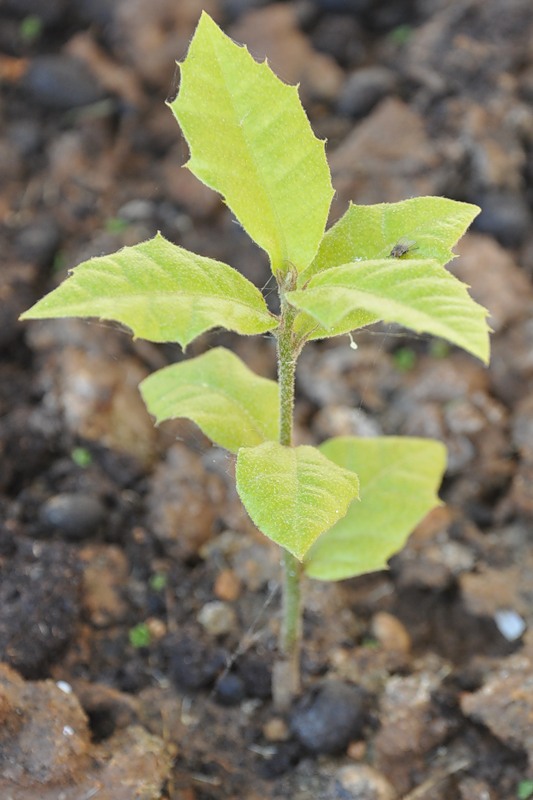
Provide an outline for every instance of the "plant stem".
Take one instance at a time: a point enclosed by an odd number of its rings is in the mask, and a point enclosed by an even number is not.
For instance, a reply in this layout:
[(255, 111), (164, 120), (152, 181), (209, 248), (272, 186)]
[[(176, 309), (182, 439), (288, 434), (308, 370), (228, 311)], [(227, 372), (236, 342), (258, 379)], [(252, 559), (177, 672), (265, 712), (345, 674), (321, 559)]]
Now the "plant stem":
[[(275, 706), (280, 709), (287, 708), (300, 690), (300, 657), (302, 630), (301, 619), (301, 585), (302, 565), (292, 554), (284, 549), (282, 561), (283, 572), (282, 595), (282, 621), (279, 640), (279, 658), (274, 667), (273, 680), (273, 697)], [(285, 300), (281, 289), (281, 322), (277, 338), (278, 350), (278, 376), (280, 399), (280, 444), (290, 447), (292, 443), (295, 378), (295, 369), (299, 348), (295, 343), (293, 332), (293, 325), (296, 312)]]

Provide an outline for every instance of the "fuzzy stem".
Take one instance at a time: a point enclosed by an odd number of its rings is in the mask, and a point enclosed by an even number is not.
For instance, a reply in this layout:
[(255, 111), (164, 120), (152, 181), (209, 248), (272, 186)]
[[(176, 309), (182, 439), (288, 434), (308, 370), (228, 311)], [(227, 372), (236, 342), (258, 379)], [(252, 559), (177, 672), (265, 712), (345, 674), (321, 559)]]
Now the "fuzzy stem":
[[(300, 657), (302, 630), (301, 621), (301, 583), (302, 567), (299, 561), (288, 551), (284, 550), (282, 562), (283, 570), (282, 599), (282, 621), (279, 642), (280, 657), (274, 667), (273, 680), (273, 696), (275, 706), (280, 709), (286, 709), (300, 690)], [(281, 322), (278, 334), (278, 375), (280, 399), (280, 444), (292, 447), (292, 437), (296, 362), (299, 348), (295, 343), (292, 326), (297, 311), (285, 302), (282, 291), (281, 296)]]

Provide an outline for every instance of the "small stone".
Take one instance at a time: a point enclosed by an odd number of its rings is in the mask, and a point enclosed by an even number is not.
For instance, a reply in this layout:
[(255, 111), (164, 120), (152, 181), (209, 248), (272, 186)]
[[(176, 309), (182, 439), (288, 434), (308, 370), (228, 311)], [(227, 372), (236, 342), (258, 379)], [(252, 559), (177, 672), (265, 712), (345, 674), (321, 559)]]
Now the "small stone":
[(178, 687), (190, 690), (197, 690), (211, 686), (227, 665), (228, 654), (220, 648), (210, 649), (202, 642), (186, 637), (177, 640), (169, 637), (164, 644), (164, 650), (168, 655), (168, 670), (170, 678)]
[(375, 66), (360, 69), (352, 73), (345, 82), (338, 101), (337, 108), (340, 114), (356, 118), (365, 116), (382, 99), (394, 91), (396, 81), (393, 73), (385, 67)]
[(35, 57), (30, 63), (28, 70), (23, 80), (23, 86), (39, 104), (51, 109), (64, 111), (96, 103), (104, 98), (105, 94), (93, 75), (82, 62), (77, 59), (62, 54), (58, 55), (43, 55)]
[(42, 523), (49, 530), (62, 533), (66, 538), (77, 541), (93, 535), (101, 525), (105, 517), (105, 508), (98, 497), (77, 493), (63, 493), (54, 496), (47, 500), (41, 508), (39, 516)]
[(241, 584), (237, 575), (231, 569), (223, 569), (218, 575), (215, 582), (213, 591), (215, 595), (219, 600), (233, 602), (240, 596), (241, 590)]
[(214, 601), (205, 604), (200, 611), (198, 615), (198, 621), (208, 633), (214, 636), (224, 636), (234, 631), (237, 624), (237, 619), (234, 609), (226, 603), (221, 601)]
[(397, 796), (396, 791), (383, 775), (368, 765), (361, 764), (343, 767), (337, 772), (330, 796), (332, 800), (394, 800)]
[(290, 724), (291, 730), (304, 747), (314, 753), (336, 754), (345, 751), (350, 741), (361, 736), (366, 717), (366, 693), (358, 687), (334, 680), (324, 683), (301, 700), (291, 715)]
[(372, 619), (371, 630), (373, 635), (387, 651), (404, 655), (409, 653), (411, 645), (411, 639), (408, 632), (403, 624), (398, 619), (388, 612), (377, 612)]
[(245, 688), (242, 679), (237, 675), (233, 673), (224, 674), (216, 683), (215, 688), (215, 698), (218, 703), (225, 706), (231, 706), (238, 705), (245, 698)]
[(272, 682), (272, 677), (270, 665), (268, 661), (258, 656), (250, 655), (244, 655), (237, 663), (239, 674), (245, 684), (247, 696), (263, 700), (267, 699), (271, 696)]
[(267, 741), (274, 742), (287, 741), (289, 737), (289, 730), (285, 721), (279, 717), (273, 717), (264, 724), (262, 731), (264, 736)]
[(526, 198), (522, 194), (515, 192), (507, 192), (491, 191), (475, 199), (480, 206), (482, 211), (473, 224), (474, 229), (483, 233), (492, 234), (504, 247), (516, 247), (522, 244), (531, 228), (532, 221), (531, 214)]
[(160, 619), (153, 617), (151, 617), (146, 620), (146, 625), (150, 633), (151, 640), (157, 641), (161, 640), (165, 636), (167, 632), (167, 628), (164, 622)]

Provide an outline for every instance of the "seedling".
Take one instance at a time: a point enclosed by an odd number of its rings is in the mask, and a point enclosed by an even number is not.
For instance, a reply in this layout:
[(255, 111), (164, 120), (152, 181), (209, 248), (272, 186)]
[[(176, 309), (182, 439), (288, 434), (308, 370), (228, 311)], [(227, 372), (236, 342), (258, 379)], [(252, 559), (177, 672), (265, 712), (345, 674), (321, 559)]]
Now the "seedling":
[[(443, 444), (425, 439), (391, 437), (330, 439), (317, 447), (293, 444), (294, 379), (298, 356), (309, 341), (347, 334), (380, 320), (444, 338), (487, 363), (490, 354), (486, 311), (469, 297), (467, 287), (445, 269), (453, 247), (480, 210), (475, 206), (438, 197), (416, 198), (393, 204), (350, 206), (338, 222), (325, 232), (333, 191), (323, 142), (314, 136), (295, 87), (281, 83), (265, 62), (257, 63), (245, 48), (233, 43), (204, 12), (183, 63), (179, 93), (169, 104), (191, 149), (187, 168), (221, 195), (241, 225), (268, 256), (281, 301), (279, 314), (271, 314), (260, 291), (231, 266), (183, 249), (157, 234), (153, 239), (83, 263), (61, 285), (21, 316), (25, 319), (91, 316), (123, 323), (137, 336), (156, 342), (179, 342), (183, 348), (206, 331), (219, 326), (246, 335), (271, 333), (277, 344), (278, 382), (256, 375), (234, 354), (221, 346), (158, 371), (140, 383), (141, 394), (157, 422), (182, 416), (193, 420), (213, 442), (235, 454), (237, 490), (254, 524), (283, 550), (283, 605), (279, 660), (274, 671), (274, 699), (282, 706), (300, 689), (298, 660), (301, 640), (301, 583), (303, 574), (319, 580), (338, 580), (386, 568), (389, 557), (402, 548), (413, 527), (439, 502), (437, 492), (446, 464)], [(417, 243), (404, 259), (394, 250), (403, 239)]]

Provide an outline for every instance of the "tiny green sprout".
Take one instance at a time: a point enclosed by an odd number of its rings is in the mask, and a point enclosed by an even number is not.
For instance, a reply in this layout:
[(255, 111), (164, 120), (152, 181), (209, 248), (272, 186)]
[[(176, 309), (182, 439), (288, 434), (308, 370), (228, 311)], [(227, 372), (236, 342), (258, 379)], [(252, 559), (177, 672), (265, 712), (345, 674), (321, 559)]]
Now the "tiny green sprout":
[(444, 358), (448, 356), (450, 352), (450, 345), (443, 340), (439, 339), (433, 339), (430, 344), (430, 352), (431, 356), (435, 358), (440, 359)]
[(411, 38), (413, 34), (413, 27), (408, 24), (403, 24), (394, 28), (389, 34), (389, 38), (392, 42), (401, 46), (405, 45)]
[(38, 40), (41, 35), (43, 26), (41, 18), (36, 15), (28, 15), (22, 19), (19, 29), (20, 35), (23, 41), (27, 44), (31, 44)]
[(149, 584), (150, 588), (155, 592), (159, 592), (165, 589), (168, 581), (167, 576), (163, 573), (156, 573), (150, 577)]
[[(184, 348), (203, 333), (221, 327), (241, 335), (270, 334), (276, 345), (278, 373), (276, 382), (256, 374), (230, 350), (218, 346), (152, 373), (140, 385), (141, 394), (156, 423), (180, 417), (191, 419), (215, 444), (235, 455), (237, 491), (252, 521), (282, 551), (282, 625), (273, 681), (274, 701), (283, 708), (299, 690), (299, 657), (302, 638), (302, 579), (340, 580), (387, 568), (389, 558), (403, 547), (413, 528), (439, 503), (438, 491), (447, 461), (442, 442), (410, 437), (336, 437), (315, 446), (293, 444), (293, 419), (296, 364), (303, 347), (310, 341), (346, 335), (377, 322), (399, 324), (420, 334), (430, 334), (462, 348), (487, 364), (490, 355), (487, 312), (470, 297), (467, 287), (446, 269), (456, 243), (479, 212), (477, 206), (440, 197), (418, 197), (395, 203), (349, 206), (336, 224), (326, 229), (334, 192), (323, 141), (315, 137), (295, 87), (283, 83), (264, 61), (258, 64), (248, 51), (227, 37), (207, 14), (203, 12), (180, 71), (179, 93), (168, 103), (189, 146), (188, 170), (219, 194), (243, 228), (268, 257), (279, 296), (279, 313), (271, 313), (260, 290), (229, 264), (183, 249), (158, 234), (150, 240), (83, 263), (66, 280), (22, 315), (22, 319), (90, 317), (120, 322), (136, 336), (154, 342), (177, 342)], [(134, 642), (145, 641), (145, 626), (135, 627)]]
[(110, 217), (105, 223), (105, 228), (108, 233), (121, 233), (129, 227), (129, 221), (119, 217)]
[(414, 368), (416, 361), (416, 353), (411, 347), (401, 347), (394, 352), (393, 357), (394, 364), (397, 370), (401, 372), (408, 372)]
[(55, 273), (61, 272), (65, 268), (66, 262), (66, 254), (62, 251), (58, 251), (54, 256), (52, 266), (52, 271)]
[(79, 446), (74, 448), (71, 452), (71, 458), (74, 463), (81, 468), (85, 468), (89, 466), (92, 462), (92, 456), (89, 450), (84, 447)]
[(151, 636), (150, 631), (146, 623), (139, 623), (129, 630), (128, 637), (131, 645), (136, 649), (145, 648), (149, 647), (151, 640)]
[(517, 789), (517, 800), (530, 800), (533, 796), (533, 780), (526, 779), (519, 782)]

